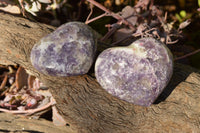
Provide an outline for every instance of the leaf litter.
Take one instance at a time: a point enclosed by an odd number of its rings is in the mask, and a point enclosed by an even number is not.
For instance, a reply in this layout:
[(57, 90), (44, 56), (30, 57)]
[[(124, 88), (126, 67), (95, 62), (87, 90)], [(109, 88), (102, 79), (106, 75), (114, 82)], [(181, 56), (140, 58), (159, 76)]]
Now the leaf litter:
[(0, 65), (0, 70), (3, 74), (0, 77), (1, 84), (0, 87), (0, 111), (3, 112), (15, 114), (25, 116), (29, 116), (29, 118), (39, 119), (42, 115), (51, 110), (53, 111), (52, 116), (53, 123), (58, 126), (62, 126), (66, 125), (66, 123), (62, 117), (59, 114), (55, 106), (56, 102), (49, 90), (39, 79), (31, 75), (27, 74), (25, 69), (21, 66), (17, 67), (11, 66), (6, 66)]

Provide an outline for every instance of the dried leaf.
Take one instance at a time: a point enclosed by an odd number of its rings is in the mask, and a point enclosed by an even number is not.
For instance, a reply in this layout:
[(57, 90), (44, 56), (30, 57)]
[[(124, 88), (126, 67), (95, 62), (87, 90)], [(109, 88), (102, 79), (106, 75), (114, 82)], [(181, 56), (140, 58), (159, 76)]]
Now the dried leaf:
[(116, 42), (121, 40), (125, 38), (130, 36), (132, 34), (132, 30), (127, 28), (122, 28), (118, 30), (117, 30), (114, 35), (113, 38), (113, 42)]
[(16, 73), (16, 84), (17, 90), (20, 90), (22, 87), (27, 86), (28, 86), (28, 82), (27, 84), (28, 80), (28, 74), (27, 74), (25, 69), (23, 67), (19, 67)]
[(30, 75), (28, 77), (28, 87), (29, 89), (33, 88), (33, 84), (36, 78), (34, 76)]
[(59, 114), (57, 109), (56, 106), (53, 106), (52, 109), (53, 114), (52, 118), (53, 120), (53, 124), (57, 126), (65, 126), (67, 123), (61, 115)]
[(135, 10), (130, 6), (126, 6), (126, 7), (122, 9), (121, 16), (133, 25), (133, 26), (136, 25), (138, 17), (133, 14), (135, 14)]
[(21, 12), (20, 13), (20, 8), (18, 6), (12, 5), (8, 4), (10, 5), (8, 5), (5, 7), (0, 7), (0, 10), (2, 10), (6, 12), (8, 12), (14, 14), (20, 14)]
[(48, 4), (52, 2), (51, 0), (37, 0), (42, 3)]
[(32, 5), (29, 5), (27, 2), (25, 5), (25, 10), (35, 16), (37, 16), (35, 12), (36, 12), (40, 11), (42, 6), (41, 5), (40, 3), (36, 1), (37, 2), (33, 2)]
[(130, 16), (134, 14), (135, 12), (133, 8), (134, 7), (128, 6), (127, 6), (123, 8), (121, 13), (122, 17), (124, 17), (125, 18)]
[(188, 26), (191, 22), (191, 19), (189, 19), (183, 22), (179, 25), (179, 29), (183, 29)]

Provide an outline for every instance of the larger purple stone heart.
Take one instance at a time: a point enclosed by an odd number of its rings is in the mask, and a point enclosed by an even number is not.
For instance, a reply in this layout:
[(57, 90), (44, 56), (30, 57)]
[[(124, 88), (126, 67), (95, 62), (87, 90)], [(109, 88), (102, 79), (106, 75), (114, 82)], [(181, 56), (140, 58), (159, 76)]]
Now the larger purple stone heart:
[(171, 53), (167, 47), (162, 43), (158, 41), (153, 38), (143, 38), (134, 42), (130, 45), (126, 47), (119, 47), (111, 48), (107, 49), (100, 54), (97, 59), (95, 66), (95, 73), (97, 80), (104, 89), (111, 94), (121, 99), (137, 105), (148, 106), (152, 104), (167, 85), (172, 75), (173, 71), (173, 58)]
[(70, 76), (79, 75), (87, 73), (91, 66), (94, 60), (96, 49), (96, 37), (92, 29), (87, 25), (83, 23), (79, 22), (70, 22), (61, 26), (55, 30), (55, 31), (41, 39), (38, 43), (33, 46), (31, 53), (31, 61), (34, 67), (39, 71), (45, 74), (55, 76)]

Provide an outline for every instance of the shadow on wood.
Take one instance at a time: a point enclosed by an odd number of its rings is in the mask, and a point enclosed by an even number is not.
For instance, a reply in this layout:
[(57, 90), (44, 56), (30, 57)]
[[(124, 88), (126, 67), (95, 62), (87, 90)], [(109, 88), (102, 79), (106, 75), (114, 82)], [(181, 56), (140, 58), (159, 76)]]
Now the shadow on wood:
[(166, 99), (172, 92), (177, 86), (179, 84), (182, 82), (184, 82), (190, 74), (194, 72), (199, 73), (199, 70), (195, 69), (185, 65), (179, 64), (175, 64), (174, 69), (174, 71), (171, 79), (168, 85), (167, 86), (156, 100), (154, 103), (154, 104), (158, 104)]

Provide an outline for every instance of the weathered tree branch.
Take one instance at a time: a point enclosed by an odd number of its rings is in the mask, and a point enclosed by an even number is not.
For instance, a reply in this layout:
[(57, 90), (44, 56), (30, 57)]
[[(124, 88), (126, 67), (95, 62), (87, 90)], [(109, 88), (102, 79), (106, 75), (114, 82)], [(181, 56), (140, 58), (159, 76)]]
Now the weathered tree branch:
[(34, 69), (30, 62), (30, 52), (32, 47), (40, 38), (54, 30), (55, 28), (50, 26), (30, 21), (23, 18), (16, 17), (2, 13), (0, 13), (0, 55), (1, 63), (5, 62), (5, 61), (19, 64), (28, 70), (32, 74), (39, 78), (48, 86), (49, 86), (52, 93), (57, 102), (57, 106), (60, 113), (68, 123), (74, 132), (90, 132), (95, 133), (100, 132), (104, 133), (129, 132), (200, 132), (200, 122), (200, 101), (200, 74), (191, 72), (197, 72), (197, 71), (189, 67), (179, 64), (175, 66), (174, 74), (172, 80), (168, 86), (157, 101), (157, 103), (149, 107), (143, 107), (134, 105), (118, 99), (112, 96), (102, 89), (94, 77), (87, 75), (64, 78), (47, 76), (40, 73)]
[(7, 113), (0, 113), (0, 132), (3, 133), (12, 133), (10, 132), (19, 133), (58, 133), (73, 133), (73, 130), (66, 126), (67, 127), (61, 127), (53, 125), (53, 123), (47, 120), (43, 119), (36, 120), (34, 119), (29, 119), (22, 117), (14, 115)]

